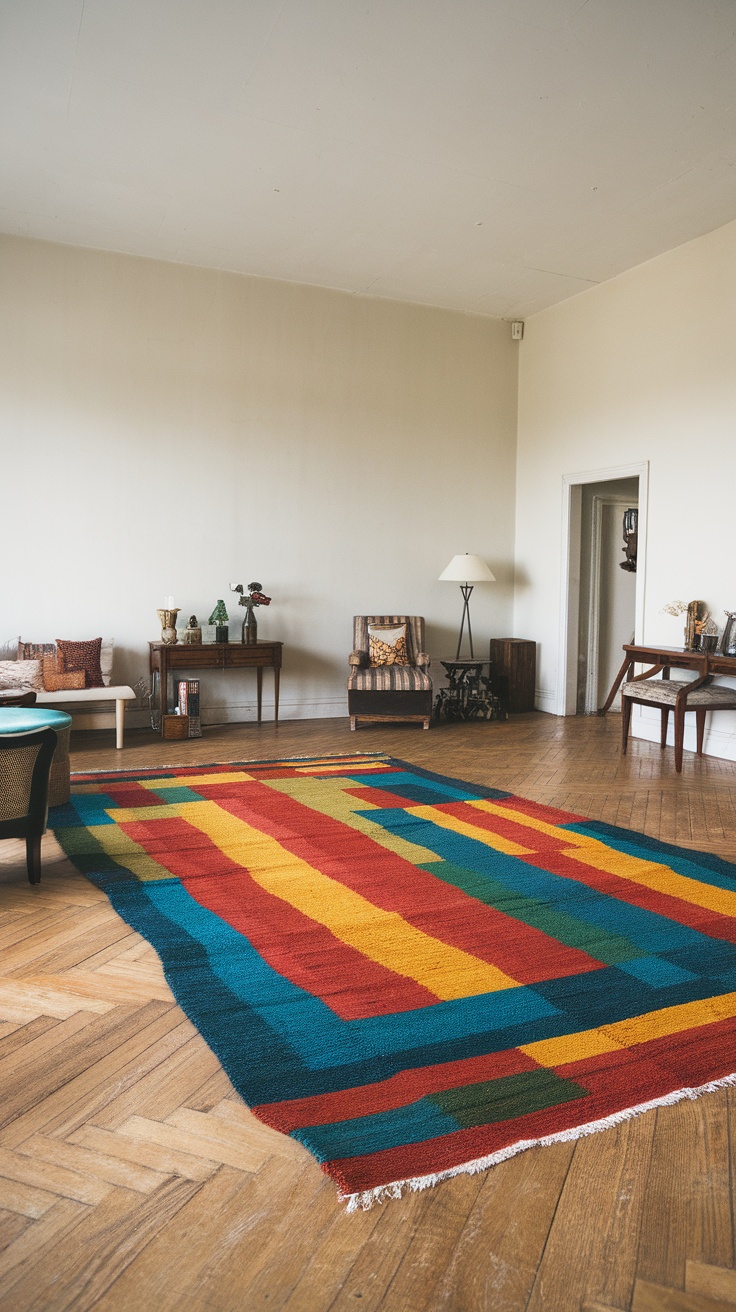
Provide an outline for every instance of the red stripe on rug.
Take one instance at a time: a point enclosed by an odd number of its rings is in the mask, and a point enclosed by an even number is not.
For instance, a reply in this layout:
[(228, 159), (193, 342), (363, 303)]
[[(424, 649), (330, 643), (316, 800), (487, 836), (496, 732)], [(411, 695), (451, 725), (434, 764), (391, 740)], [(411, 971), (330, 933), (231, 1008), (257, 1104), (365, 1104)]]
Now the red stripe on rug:
[(346, 1194), (372, 1189), (386, 1184), (455, 1169), (519, 1144), (529, 1146), (540, 1139), (568, 1131), (604, 1118), (616, 1112), (626, 1110), (632, 1105), (631, 1088), (619, 1101), (604, 1093), (599, 1097), (590, 1095), (511, 1120), (456, 1131), (447, 1135), (358, 1157), (337, 1159), (323, 1164), (323, 1170), (334, 1179)]
[(516, 796), (487, 799), (492, 801), (494, 805), (504, 808), (508, 808), (553, 825), (562, 825), (574, 823), (588, 823), (588, 818), (576, 813), (572, 813)]
[[(613, 1087), (635, 1089), (638, 1102), (655, 1097), (663, 1082), (663, 1070), (672, 1080), (674, 1088), (696, 1088), (723, 1077), (724, 1073), (736, 1073), (736, 1018), (726, 1019), (637, 1044), (629, 1048), (565, 1064), (555, 1068), (555, 1073), (563, 1078), (580, 1082), (593, 1093), (602, 1093)], [(632, 1069), (638, 1063), (652, 1073), (648, 1083)]]
[(407, 805), (407, 798), (378, 787), (361, 787), (346, 788), (345, 792), (360, 801), (368, 803), (375, 807), (387, 809), (405, 809)]
[(339, 1090), (330, 1093), (252, 1107), (254, 1114), (271, 1126), (287, 1134), (297, 1129), (383, 1112), (404, 1106), (426, 1095), (477, 1082), (482, 1082), (538, 1068), (538, 1064), (517, 1048), (417, 1069), (407, 1069), (381, 1082)]
[(482, 810), (466, 802), (458, 802), (440, 803), (436, 809), (464, 822), (535, 852), (555, 852), (570, 846), (570, 840), (564, 840), (559, 837), (525, 826), (520, 822)]
[(151, 789), (131, 781), (107, 786), (102, 790), (115, 806), (125, 809), (148, 807), (159, 807), (166, 804), (165, 798)]
[(421, 1008), (437, 1003), (438, 997), (425, 987), (374, 962), (281, 899), (261, 888), (245, 868), (232, 861), (203, 833), (179, 817), (151, 822), (143, 820), (121, 824), (120, 828), (166, 869), (179, 879), (191, 897), (246, 937), (271, 968), (325, 1003), (340, 1019), (349, 1020)]
[(526, 984), (600, 969), (602, 964), (581, 950), (566, 945), (527, 924), (481, 902), (385, 848), (378, 848), (373, 839), (260, 783), (241, 784), (235, 792), (205, 786), (197, 790), (233, 814), (276, 838), (285, 848), (381, 908), (400, 914), (407, 922), (432, 937), (495, 965), (519, 983)]

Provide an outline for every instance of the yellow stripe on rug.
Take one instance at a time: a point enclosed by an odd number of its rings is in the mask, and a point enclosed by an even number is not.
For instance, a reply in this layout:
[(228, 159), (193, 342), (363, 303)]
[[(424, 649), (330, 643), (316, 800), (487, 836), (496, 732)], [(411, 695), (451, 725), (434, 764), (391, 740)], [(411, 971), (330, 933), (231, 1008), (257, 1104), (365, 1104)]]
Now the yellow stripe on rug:
[[(135, 877), (143, 882), (166, 880), (174, 878), (171, 872), (146, 853), (145, 849), (116, 824), (89, 826), (87, 831), (99, 843), (100, 847), (120, 865), (131, 872)], [(141, 808), (141, 812), (149, 812), (160, 808)]]
[(357, 780), (350, 778), (335, 778), (315, 780), (305, 777), (282, 779), (264, 779), (262, 784), (276, 791), (284, 793), (296, 801), (366, 835), (377, 844), (415, 865), (437, 861), (437, 854), (430, 849), (414, 843), (386, 829), (358, 812), (377, 811), (381, 809), (374, 803), (356, 797), (348, 790), (363, 787)]
[[(399, 914), (381, 909), (335, 879), (325, 875), (288, 850), (277, 841), (212, 802), (187, 802), (185, 821), (202, 832), (230, 860), (248, 870), (253, 880), (268, 892), (286, 902), (377, 963), (420, 984), (444, 1001), (517, 987), (519, 983), (489, 963), (433, 937), (409, 924)], [(111, 813), (118, 823), (156, 820), (182, 814), (176, 807), (125, 808)]]
[(226, 772), (155, 779), (141, 779), (137, 782), (143, 787), (155, 792), (162, 791), (169, 788), (174, 788), (206, 786), (213, 787), (223, 783), (244, 782), (252, 781), (256, 777), (243, 771)]
[(484, 844), (504, 854), (516, 856), (533, 855), (533, 850), (501, 836), (490, 830), (471, 824), (430, 805), (420, 804), (405, 807), (407, 813), (429, 821), (434, 824)]
[(475, 800), (468, 804), (477, 808), (509, 819), (516, 823), (560, 839), (565, 845), (561, 854), (583, 864), (641, 885), (657, 892), (723, 915), (736, 917), (736, 893), (681, 875), (665, 864), (638, 857), (614, 848), (591, 836), (577, 833), (514, 810), (482, 800)]
[(732, 993), (663, 1008), (598, 1028), (522, 1045), (521, 1050), (545, 1067), (555, 1067), (660, 1038), (736, 1016), (736, 993)]

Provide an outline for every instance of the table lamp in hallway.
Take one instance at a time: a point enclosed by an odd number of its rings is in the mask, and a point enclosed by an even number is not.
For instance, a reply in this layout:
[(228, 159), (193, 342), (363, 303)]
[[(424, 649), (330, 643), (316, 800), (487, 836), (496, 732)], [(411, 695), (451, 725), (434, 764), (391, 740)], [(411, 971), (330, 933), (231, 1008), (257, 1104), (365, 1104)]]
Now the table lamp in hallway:
[(496, 582), (495, 577), (482, 558), (473, 554), (466, 553), (455, 555), (439, 577), (440, 581), (451, 581), (459, 583), (463, 597), (463, 609), (457, 649), (455, 660), (459, 660), (466, 618), (470, 650), (470, 657), (474, 658), (472, 634), (470, 619), (469, 602), (474, 584)]

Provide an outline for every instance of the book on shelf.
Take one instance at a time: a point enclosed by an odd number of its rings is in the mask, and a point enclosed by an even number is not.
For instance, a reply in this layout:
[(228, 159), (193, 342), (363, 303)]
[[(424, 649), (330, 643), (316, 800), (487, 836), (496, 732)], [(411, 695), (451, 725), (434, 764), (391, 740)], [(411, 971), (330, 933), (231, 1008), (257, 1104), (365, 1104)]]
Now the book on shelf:
[(189, 738), (197, 738), (202, 737), (200, 711), (200, 680), (196, 679), (191, 679), (186, 681), (187, 687), (187, 701), (189, 720)]
[(197, 738), (202, 737), (200, 711), (200, 679), (178, 679), (176, 683), (176, 714), (189, 717), (189, 738)]

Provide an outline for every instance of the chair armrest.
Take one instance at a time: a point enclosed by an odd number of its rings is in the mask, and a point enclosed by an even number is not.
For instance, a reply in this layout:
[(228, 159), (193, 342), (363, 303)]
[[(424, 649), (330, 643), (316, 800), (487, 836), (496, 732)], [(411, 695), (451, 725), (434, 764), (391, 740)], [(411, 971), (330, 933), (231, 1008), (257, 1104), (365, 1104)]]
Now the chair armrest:
[(422, 667), (429, 668), (430, 662), (430, 658), (428, 654), (424, 652), (419, 652), (416, 657), (415, 664), (418, 667)]
[(365, 651), (359, 650), (353, 650), (348, 657), (349, 664), (352, 666), (363, 666), (368, 664), (368, 655)]

